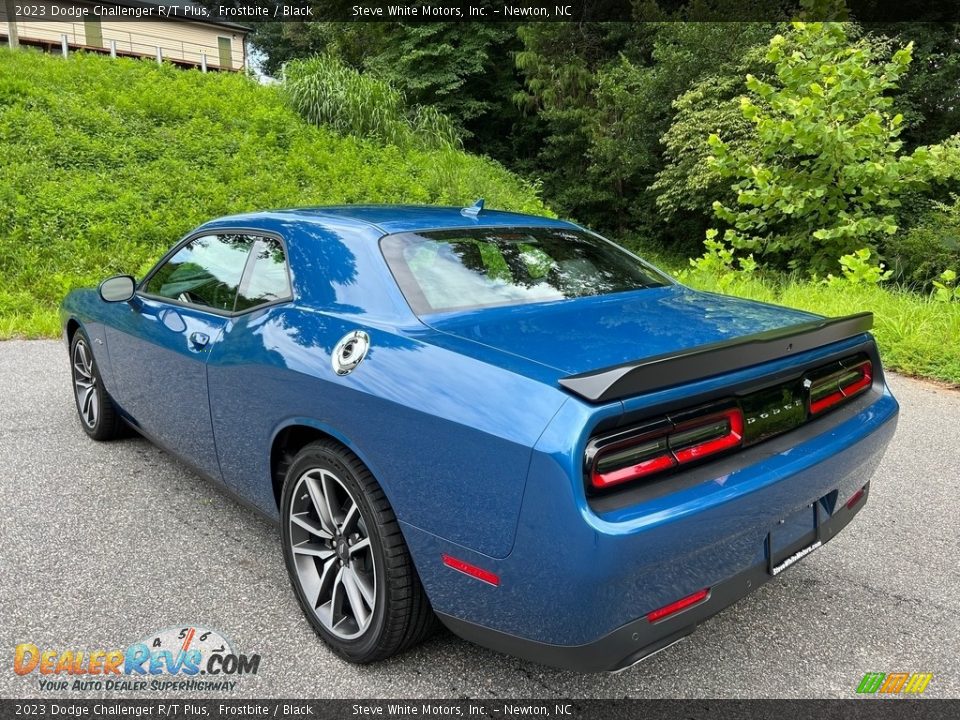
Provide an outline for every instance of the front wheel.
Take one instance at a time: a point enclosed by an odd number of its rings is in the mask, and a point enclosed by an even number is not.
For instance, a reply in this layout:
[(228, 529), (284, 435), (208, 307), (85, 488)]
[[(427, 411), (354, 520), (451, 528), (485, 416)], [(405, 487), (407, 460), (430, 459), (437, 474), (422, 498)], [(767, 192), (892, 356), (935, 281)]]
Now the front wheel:
[(298, 453), (287, 471), (281, 501), (281, 537), (287, 569), (300, 606), (318, 634), (338, 655), (352, 662), (365, 663), (385, 659), (420, 642), (434, 629), (436, 621), (393, 512), (377, 481), (357, 457), (333, 441), (318, 441), (308, 445)]
[(82, 428), (92, 438), (99, 441), (114, 439), (119, 436), (122, 429), (122, 422), (110, 396), (105, 389), (88, 338), (83, 330), (78, 329), (72, 338), (70, 354), (71, 360), (71, 375), (75, 401)]

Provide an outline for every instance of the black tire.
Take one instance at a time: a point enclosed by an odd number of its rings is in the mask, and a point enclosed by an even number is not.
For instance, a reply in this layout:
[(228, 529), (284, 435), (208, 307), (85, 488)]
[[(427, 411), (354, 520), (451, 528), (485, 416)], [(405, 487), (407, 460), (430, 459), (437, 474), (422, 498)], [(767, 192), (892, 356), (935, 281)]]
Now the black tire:
[[(98, 441), (107, 441), (121, 436), (123, 429), (123, 422), (112, 399), (104, 387), (89, 339), (83, 329), (77, 329), (73, 335), (70, 346), (71, 382), (80, 425), (87, 435)], [(86, 389), (81, 385), (90, 385)]]
[[(352, 663), (368, 663), (386, 659), (423, 641), (435, 630), (437, 621), (416, 571), (393, 511), (382, 490), (370, 472), (356, 456), (334, 441), (322, 440), (307, 445), (297, 454), (287, 470), (281, 500), (281, 538), (285, 562), (296, 597), (305, 615), (317, 633), (336, 654)], [(343, 619), (336, 624), (337, 584), (344, 573), (352, 573), (354, 594), (357, 598), (358, 578), (365, 577), (365, 590), (375, 599), (372, 612), (361, 602), (367, 614), (364, 628), (356, 611), (351, 623), (352, 602), (345, 582), (340, 583), (340, 600), (344, 608)], [(304, 522), (321, 531), (330, 525), (314, 508), (315, 491), (320, 486), (326, 496), (334, 496), (333, 507), (326, 510), (337, 530), (330, 541), (303, 526)], [(351, 522), (358, 532), (348, 535), (347, 520), (338, 525), (337, 516), (349, 518), (354, 503), (360, 515)], [(344, 542), (353, 542), (359, 549), (364, 537), (370, 541), (360, 557), (349, 555)], [(328, 603), (322, 602), (327, 586), (332, 589)], [(304, 555), (306, 545), (311, 553), (319, 548), (317, 555)], [(334, 481), (334, 491), (327, 493), (326, 486)], [(315, 480), (312, 490), (306, 487), (308, 480)], [(308, 598), (304, 583), (311, 584)], [(334, 551), (334, 557), (320, 555)], [(291, 519), (295, 514), (300, 522)]]

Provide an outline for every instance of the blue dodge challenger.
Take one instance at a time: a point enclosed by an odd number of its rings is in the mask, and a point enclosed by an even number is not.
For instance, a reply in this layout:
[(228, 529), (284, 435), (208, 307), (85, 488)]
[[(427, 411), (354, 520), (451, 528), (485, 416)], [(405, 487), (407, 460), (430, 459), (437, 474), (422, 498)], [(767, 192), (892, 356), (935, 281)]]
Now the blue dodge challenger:
[(621, 670), (683, 638), (696, 626), (830, 540), (864, 507), (873, 473), (895, 429), (898, 407), (884, 380), (868, 314), (832, 318), (688, 289), (606, 239), (570, 222), (485, 210), (480, 202), (469, 208), (370, 206), (306, 208), (239, 215), (210, 221), (179, 241), (141, 280), (121, 275), (68, 295), (61, 310), (81, 428), (95, 440), (112, 439), (128, 425), (278, 524), (292, 589), (311, 625), (338, 655), (356, 663), (386, 659), (423, 639), (441, 622), (461, 637), (516, 656), (583, 671)]

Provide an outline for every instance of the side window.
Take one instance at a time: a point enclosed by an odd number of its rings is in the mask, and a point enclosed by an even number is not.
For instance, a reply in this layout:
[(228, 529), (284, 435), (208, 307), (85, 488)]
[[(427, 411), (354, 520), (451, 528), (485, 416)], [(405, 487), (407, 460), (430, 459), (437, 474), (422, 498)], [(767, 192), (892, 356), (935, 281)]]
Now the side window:
[(209, 235), (197, 238), (182, 248), (154, 273), (144, 290), (147, 294), (224, 311), (233, 311), (240, 283), (250, 250), (257, 239), (246, 235)]
[(279, 241), (273, 238), (259, 238), (254, 247), (249, 267), (237, 297), (235, 309), (241, 311), (263, 304), (289, 298), (292, 294), (283, 246)]

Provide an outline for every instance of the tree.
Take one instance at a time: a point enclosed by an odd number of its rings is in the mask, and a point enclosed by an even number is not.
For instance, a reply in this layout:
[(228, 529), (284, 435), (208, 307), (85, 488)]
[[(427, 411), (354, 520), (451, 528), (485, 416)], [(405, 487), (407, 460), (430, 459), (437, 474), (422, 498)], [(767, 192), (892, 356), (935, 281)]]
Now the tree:
[(891, 94), (910, 67), (912, 44), (900, 49), (885, 60), (866, 39), (850, 40), (851, 25), (836, 23), (797, 23), (785, 34), (775, 36), (769, 43), (767, 59), (775, 68), (769, 82), (747, 74), (748, 95), (740, 99), (741, 112), (756, 128), (756, 142), (734, 147), (714, 133), (708, 140), (714, 152), (709, 162), (722, 176), (734, 179), (736, 206), (719, 201), (713, 203), (716, 217), (728, 224), (722, 238), (731, 247), (795, 269), (805, 264), (818, 274), (836, 269), (839, 257), (865, 247), (876, 247), (882, 237), (897, 232), (896, 210), (904, 193), (953, 175), (960, 154), (956, 136), (944, 144), (920, 147), (909, 154), (902, 153), (903, 115), (893, 112)]
[(403, 92), (410, 103), (432, 105), (456, 123), (465, 136), (485, 135), (484, 128), (492, 123), (507, 131), (511, 128), (501, 125), (499, 115), (505, 107), (511, 119), (518, 115), (511, 102), (512, 95), (519, 87), (511, 54), (518, 46), (515, 26), (495, 23), (475, 23), (436, 22), (432, 23), (396, 23), (390, 28), (387, 40), (377, 53), (369, 55), (363, 62), (364, 69), (386, 79)]
[[(562, 211), (599, 228), (624, 233), (671, 235), (654, 205), (655, 195), (647, 191), (664, 162), (660, 138), (669, 128), (676, 110), (670, 102), (706, 74), (722, 73), (740, 61), (746, 49), (770, 38), (774, 26), (762, 23), (694, 22), (652, 22), (648, 23), (535, 24), (519, 29), (525, 47), (516, 60), (526, 79), (526, 93), (519, 99), (536, 112), (544, 127), (545, 140), (536, 160), (536, 171), (543, 180), (545, 195)], [(680, 19), (672, 15), (665, 20)]]
[(654, 195), (660, 222), (670, 229), (679, 250), (695, 250), (707, 229), (714, 220), (712, 206), (714, 200), (720, 198), (727, 202), (734, 200), (729, 185), (706, 161), (712, 153), (706, 138), (712, 133), (719, 133), (730, 147), (738, 148), (743, 144), (756, 142), (753, 125), (743, 117), (739, 106), (744, 74), (749, 73), (765, 76), (773, 70), (765, 59), (767, 43), (776, 30), (773, 25), (743, 24), (738, 27), (726, 61), (712, 64), (706, 76), (694, 80), (672, 103), (673, 118), (669, 126), (659, 139), (662, 155), (655, 180), (649, 189)]
[(525, 138), (525, 125), (535, 121), (523, 116), (512, 98), (522, 85), (512, 56), (520, 47), (515, 23), (395, 22), (371, 22), (262, 23), (252, 38), (258, 50), (266, 54), (263, 66), (266, 72), (279, 73), (283, 63), (320, 54), (333, 56), (352, 68), (385, 81), (402, 94), (407, 104), (432, 108), (452, 121), (469, 149), (503, 160), (516, 158), (519, 138)]
[(908, 75), (901, 79), (896, 101), (905, 119), (905, 130), (901, 136), (907, 148), (938, 142), (960, 131), (960, 23), (944, 23), (915, 22), (865, 25), (864, 30), (901, 43), (913, 42), (913, 61)]

